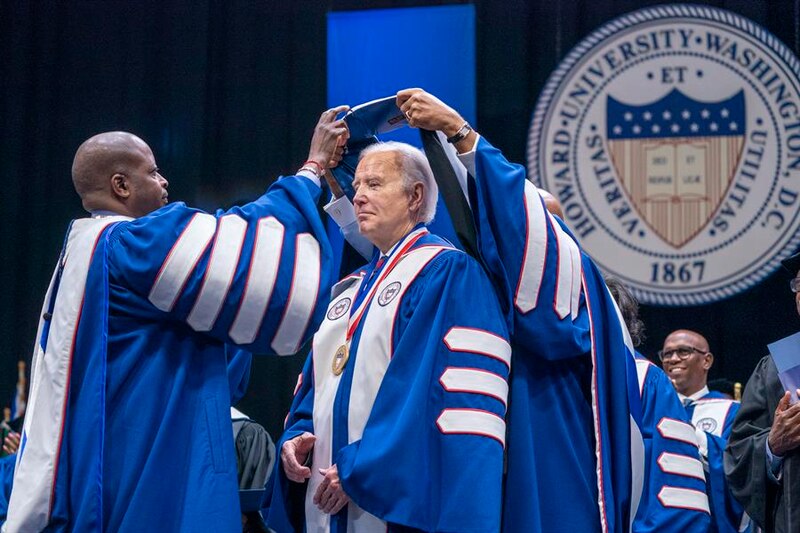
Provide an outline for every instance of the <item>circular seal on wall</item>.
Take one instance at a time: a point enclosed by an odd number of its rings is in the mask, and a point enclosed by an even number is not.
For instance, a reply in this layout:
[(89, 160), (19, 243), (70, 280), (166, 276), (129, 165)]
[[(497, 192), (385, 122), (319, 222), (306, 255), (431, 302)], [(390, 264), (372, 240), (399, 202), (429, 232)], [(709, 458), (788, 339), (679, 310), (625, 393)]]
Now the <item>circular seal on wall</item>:
[(534, 112), (528, 140), (529, 176), (559, 199), (568, 225), (600, 268), (624, 281), (642, 302), (660, 305), (685, 305), (711, 303), (752, 287), (772, 272), (800, 243), (800, 64), (792, 52), (767, 30), (747, 19), (723, 10), (702, 6), (669, 5), (643, 9), (618, 18), (597, 29), (574, 48), (549, 79)]

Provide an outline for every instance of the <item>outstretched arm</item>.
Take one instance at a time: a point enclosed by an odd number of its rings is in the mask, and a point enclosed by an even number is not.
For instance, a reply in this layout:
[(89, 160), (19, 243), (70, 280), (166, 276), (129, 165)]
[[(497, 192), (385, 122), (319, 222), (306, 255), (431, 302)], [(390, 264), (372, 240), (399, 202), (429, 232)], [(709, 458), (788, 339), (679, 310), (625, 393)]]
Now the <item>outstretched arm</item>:
[(573, 357), (586, 353), (590, 346), (589, 325), (582, 286), (583, 260), (579, 245), (565, 226), (549, 213), (537, 189), (527, 178), (524, 168), (507, 160), (502, 153), (471, 129), (464, 130), (465, 121), (457, 112), (432, 95), (419, 89), (409, 89), (398, 92), (398, 104), (409, 116), (410, 124), (426, 129), (436, 129), (451, 137), (465, 135), (454, 142), (461, 160), (474, 180), (474, 198), (470, 198), (483, 261), (490, 275), (501, 303), (512, 318), (515, 343), (538, 347), (535, 354), (547, 358)]
[(149, 317), (183, 322), (196, 331), (223, 342), (247, 347), (250, 351), (286, 355), (295, 353), (321, 320), (328, 297), (328, 289), (334, 278), (332, 257), (324, 226), (315, 207), (320, 191), (318, 176), (341, 156), (340, 139), (348, 134), (343, 122), (334, 118), (340, 107), (322, 113), (313, 135), (308, 160), (296, 176), (280, 179), (256, 201), (213, 215), (178, 204), (170, 205), (142, 218), (117, 226), (110, 235), (109, 273), (112, 285), (127, 293), (138, 294), (142, 305), (132, 305), (132, 311)]

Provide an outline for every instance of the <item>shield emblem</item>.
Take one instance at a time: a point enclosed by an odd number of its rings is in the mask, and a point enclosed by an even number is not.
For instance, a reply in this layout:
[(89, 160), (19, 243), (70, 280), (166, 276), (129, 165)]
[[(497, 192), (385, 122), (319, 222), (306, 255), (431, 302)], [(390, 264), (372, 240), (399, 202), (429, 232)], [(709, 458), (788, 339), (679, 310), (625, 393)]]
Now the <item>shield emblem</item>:
[(607, 137), (609, 150), (617, 175), (636, 210), (648, 226), (667, 243), (679, 249), (701, 231), (714, 215), (731, 185), (740, 159), (745, 137), (745, 98), (742, 90), (725, 100), (713, 103), (692, 100), (677, 89), (655, 102), (639, 106), (629, 105), (607, 96)]

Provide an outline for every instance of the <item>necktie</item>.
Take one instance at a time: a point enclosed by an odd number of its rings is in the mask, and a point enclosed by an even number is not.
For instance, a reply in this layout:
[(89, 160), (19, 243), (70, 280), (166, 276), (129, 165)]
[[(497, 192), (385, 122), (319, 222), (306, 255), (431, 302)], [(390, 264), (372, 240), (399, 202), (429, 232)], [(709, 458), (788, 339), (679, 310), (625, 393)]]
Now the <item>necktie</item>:
[(386, 260), (386, 256), (380, 256), (373, 271), (372, 275), (374, 276), (382, 267)]
[(379, 271), (380, 271), (386, 260), (385, 256), (381, 255), (378, 260), (367, 281), (366, 286), (370, 286)]
[(351, 315), (356, 311), (356, 307), (360, 305), (376, 278), (376, 276), (386, 261), (386, 256), (381, 255), (372, 271), (364, 283), (362, 283), (358, 291), (354, 304), (351, 308)]

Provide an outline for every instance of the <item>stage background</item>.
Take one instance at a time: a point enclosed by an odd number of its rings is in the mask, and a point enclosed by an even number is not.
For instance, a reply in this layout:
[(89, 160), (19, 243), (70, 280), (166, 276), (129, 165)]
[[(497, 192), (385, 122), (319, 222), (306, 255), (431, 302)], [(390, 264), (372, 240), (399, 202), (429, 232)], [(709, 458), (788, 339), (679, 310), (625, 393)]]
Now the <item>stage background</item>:
[[(279, 174), (293, 172), (305, 158), (310, 134), (320, 112), (326, 108), (326, 18), (329, 11), (445, 4), (449, 2), (255, 1), (80, 1), (2, 0), (0, 8), (0, 246), (0, 406), (10, 404), (19, 357), (29, 359), (41, 302), (70, 219), (84, 215), (70, 180), (71, 161), (78, 144), (96, 132), (117, 129), (135, 132), (150, 144), (170, 185), (170, 198), (208, 209), (257, 196)], [(512, 160), (524, 163), (529, 122), (538, 94), (551, 71), (578, 41), (607, 20), (638, 8), (663, 2), (614, 1), (486, 0), (475, 3), (477, 118), (478, 129)], [(777, 273), (757, 287), (718, 304), (697, 307), (642, 309), (649, 336), (643, 352), (652, 358), (668, 332), (683, 326), (705, 333), (717, 358), (711, 374), (745, 382), (769, 342), (800, 329), (786, 274)], [(280, 359), (256, 358), (249, 393), (239, 406), (278, 435), (303, 358), (298, 356)], [(732, 10), (766, 27), (796, 53), (800, 52), (798, 1), (738, 0), (703, 3)], [(408, 34), (386, 38), (412, 39)]]

